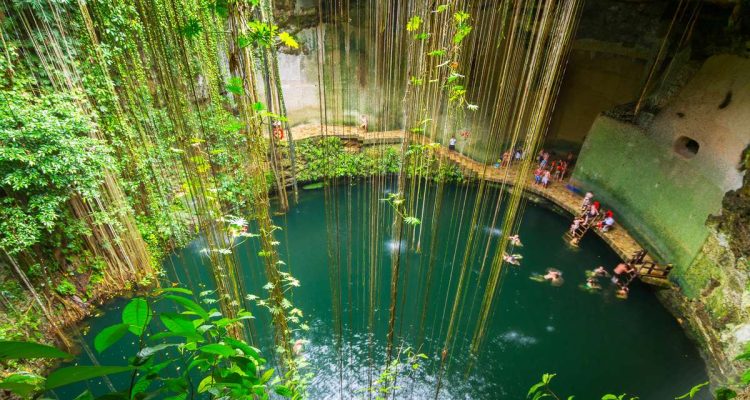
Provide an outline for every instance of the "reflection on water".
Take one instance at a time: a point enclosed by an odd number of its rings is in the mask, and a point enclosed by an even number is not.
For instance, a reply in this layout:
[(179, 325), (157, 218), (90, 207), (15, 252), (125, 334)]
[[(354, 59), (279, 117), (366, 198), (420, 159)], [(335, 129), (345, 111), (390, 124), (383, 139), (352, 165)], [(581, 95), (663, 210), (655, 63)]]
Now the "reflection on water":
[(386, 243), (386, 247), (390, 253), (395, 253), (400, 251), (403, 252), (406, 250), (406, 245), (405, 241), (388, 240)]
[(489, 227), (485, 227), (484, 229), (485, 233), (486, 233), (492, 236), (499, 236), (502, 234), (502, 230), (501, 230), (497, 228)]
[[(497, 297), (481, 352), (471, 356), (469, 349), (489, 267), (483, 264), (483, 249), (470, 259), (471, 277), (442, 378), (441, 399), (524, 399), (529, 388), (544, 372), (556, 372), (555, 387), (563, 394), (591, 400), (609, 392), (638, 394), (644, 400), (673, 398), (706, 379), (706, 372), (693, 344), (689, 342), (674, 319), (662, 308), (649, 288), (636, 282), (627, 301), (617, 300), (612, 285), (602, 280), (603, 290), (588, 294), (577, 287), (586, 280), (585, 270), (601, 265), (612, 267), (619, 261), (616, 255), (595, 235), (585, 237), (578, 252), (569, 249), (562, 238), (569, 221), (552, 211), (528, 204), (519, 233), (524, 246), (513, 251), (523, 255), (521, 267), (506, 268), (502, 288)], [(302, 286), (294, 290), (292, 302), (304, 311), (310, 328), (303, 351), (316, 372), (310, 388), (310, 398), (368, 398), (362, 389), (377, 378), (385, 357), (389, 308), (390, 260), (395, 251), (403, 253), (396, 328), (399, 345), (417, 348), (429, 357), (411, 377), (399, 377), (397, 398), (433, 399), (441, 356), (464, 251), (471, 211), (461, 209), (460, 204), (472, 204), (473, 189), (447, 187), (437, 232), (435, 254), (430, 254), (432, 217), (425, 217), (421, 224), (422, 237), (417, 240), (407, 236), (400, 242), (392, 240), (390, 215), (381, 216), (379, 243), (372, 243), (369, 213), (371, 196), (369, 184), (338, 190), (340, 206), (338, 237), (334, 237), (339, 269), (331, 268), (322, 191), (303, 191), (298, 205), (277, 220), (288, 247), (281, 246), (282, 257)], [(164, 265), (171, 278), (197, 291), (212, 285), (205, 258), (200, 256), (201, 242), (197, 241), (173, 255)], [(261, 294), (265, 282), (262, 263), (257, 259), (257, 244), (250, 240), (236, 249), (243, 271), (246, 293)], [(91, 329), (84, 339), (89, 343), (105, 327), (118, 322), (124, 299), (108, 305), (101, 316), (90, 321)], [(103, 365), (123, 364), (126, 354), (132, 354), (135, 342), (108, 349), (98, 360)], [(257, 313), (255, 345), (262, 349), (273, 349), (267, 316)], [(550, 267), (561, 271), (567, 280), (560, 288), (528, 278)], [(330, 285), (332, 280), (340, 286), (342, 337), (337, 341)], [(482, 244), (502, 234), (487, 221), (478, 221), (477, 240)], [(369, 257), (375, 247), (382, 258), (377, 265), (372, 266)], [(57, 392), (60, 399), (72, 398), (74, 389)], [(100, 381), (88, 384), (99, 394), (105, 388)], [(76, 362), (91, 364), (84, 352)], [(127, 379), (115, 377), (114, 385), (124, 385)], [(341, 270), (341, 276), (329, 276), (333, 270)], [(421, 253), (414, 249), (417, 242), (422, 242)], [(342, 205), (352, 202), (352, 212)], [(378, 288), (373, 297), (370, 288)]]

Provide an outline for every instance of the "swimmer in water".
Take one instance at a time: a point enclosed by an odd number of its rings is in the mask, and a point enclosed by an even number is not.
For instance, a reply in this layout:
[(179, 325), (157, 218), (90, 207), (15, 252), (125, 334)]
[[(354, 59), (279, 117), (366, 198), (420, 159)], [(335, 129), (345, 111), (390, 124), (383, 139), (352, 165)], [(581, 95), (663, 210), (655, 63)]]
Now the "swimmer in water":
[(586, 282), (586, 288), (594, 290), (598, 290), (602, 288), (598, 281), (595, 277), (589, 277)]
[(600, 277), (608, 277), (609, 275), (608, 271), (602, 266), (598, 266), (593, 272), (595, 276)]
[(558, 286), (562, 285), (563, 281), (562, 276), (562, 272), (556, 269), (552, 268), (551, 268), (547, 270), (547, 273), (542, 277), (546, 280), (550, 281), (552, 285), (557, 286)]
[(510, 242), (513, 246), (522, 247), (523, 245), (519, 237), (519, 235), (512, 235), (514, 236), (509, 236), (508, 238)]
[(294, 354), (294, 355), (298, 356), (302, 354), (304, 343), (305, 342), (303, 339), (299, 339), (295, 341), (292, 350)]
[(520, 261), (518, 260), (522, 259), (522, 256), (518, 254), (508, 255), (507, 253), (503, 253), (503, 260), (508, 263), (514, 265), (520, 265)]
[(629, 288), (626, 286), (622, 286), (617, 290), (616, 295), (616, 297), (624, 300), (628, 298)]

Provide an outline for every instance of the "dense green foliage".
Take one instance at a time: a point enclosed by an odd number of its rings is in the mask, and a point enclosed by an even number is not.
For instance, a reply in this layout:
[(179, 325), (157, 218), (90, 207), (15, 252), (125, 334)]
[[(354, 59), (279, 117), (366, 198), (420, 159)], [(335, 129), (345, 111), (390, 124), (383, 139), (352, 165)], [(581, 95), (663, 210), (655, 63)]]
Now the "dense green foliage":
[(330, 137), (319, 140), (305, 140), (297, 146), (298, 156), (305, 165), (299, 170), (298, 179), (303, 182), (320, 180), (325, 178), (356, 177), (363, 177), (378, 174), (390, 174), (399, 172), (399, 156), (397, 150), (391, 147), (383, 149), (368, 149), (361, 152), (348, 152), (339, 137)]
[(63, 216), (66, 202), (75, 195), (88, 199), (96, 198), (106, 170), (113, 164), (110, 148), (102, 141), (89, 137), (93, 125), (75, 106), (75, 99), (65, 95), (55, 94), (35, 97), (28, 93), (16, 91), (3, 91), (1, 96), (4, 100), (0, 106), (0, 201), (0, 245), (11, 254), (16, 254), (42, 242), (49, 248), (61, 245), (61, 236), (70, 236), (76, 228), (75, 224), (71, 226)]
[[(297, 176), (300, 181), (305, 182), (316, 181), (328, 178), (360, 178), (381, 175), (395, 174), (401, 172), (401, 158), (398, 147), (389, 146), (355, 147), (351, 150), (347, 149), (341, 139), (337, 137), (326, 137), (326, 138), (301, 141), (297, 146), (298, 155), (302, 164)], [(409, 177), (420, 177), (442, 182), (455, 182), (464, 179), (463, 175), (459, 168), (451, 162), (445, 161), (441, 162), (436, 152), (436, 147), (431, 145), (421, 145), (411, 144), (407, 150), (407, 164), (405, 172)]]
[[(180, 288), (160, 289), (153, 298), (133, 298), (122, 312), (122, 323), (103, 329), (95, 338), (95, 349), (100, 354), (123, 340), (137, 340), (138, 350), (129, 360), (128, 365), (112, 366), (70, 366), (59, 369), (44, 377), (31, 373), (19, 373), (6, 377), (0, 384), (0, 389), (10, 390), (24, 398), (31, 398), (41, 391), (51, 390), (66, 385), (107, 375), (127, 373), (131, 375), (130, 384), (121, 392), (106, 394), (103, 399), (143, 399), (156, 397), (175, 400), (202, 395), (215, 399), (265, 399), (272, 392), (286, 398), (300, 398), (300, 394), (281, 383), (274, 370), (268, 368), (260, 350), (232, 336), (232, 328), (240, 327), (243, 320), (252, 319), (252, 313), (241, 310), (236, 318), (226, 318), (215, 308), (208, 309), (205, 305), (216, 303), (211, 298), (213, 292), (200, 293), (201, 303), (195, 302), (190, 291)], [(32, 343), (16, 342), (0, 342), (0, 360), (27, 358), (70, 358), (71, 356), (52, 347)], [(166, 303), (177, 312), (155, 312), (154, 303)], [(94, 399), (90, 392), (84, 392), (77, 399)]]
[[(198, 394), (213, 398), (268, 398), (270, 391), (287, 398), (303, 398), (307, 378), (298, 370), (307, 366), (292, 352), (292, 338), (306, 326), (300, 322), (302, 314), (284, 295), (297, 281), (281, 269), (269, 213), (268, 191), (284, 192), (288, 147), (271, 139), (271, 121), (285, 122), (283, 99), (270, 97), (279, 74), (274, 63), (276, 47), (299, 48), (297, 40), (272, 22), (271, 1), (192, 1), (179, 8), (171, 1), (9, 2), (16, 16), (0, 15), (1, 32), (13, 32), (0, 63), (0, 248), (22, 267), (13, 273), (32, 280), (27, 290), (41, 289), (55, 311), (64, 311), (61, 305), (91, 301), (91, 293), (112, 267), (92, 247), (105, 252), (121, 244), (120, 232), (146, 242), (155, 265), (172, 247), (181, 245), (202, 228), (209, 243), (205, 250), (219, 284), (226, 281), (232, 285), (197, 295), (179, 287), (162, 290), (153, 298), (134, 298), (122, 312), (122, 322), (104, 329), (94, 340), (99, 354), (127, 339), (136, 340), (139, 348), (126, 365), (95, 367), (64, 367), (45, 377), (26, 371), (5, 377), (0, 387), (24, 396), (115, 373), (131, 373), (130, 385), (124, 392), (108, 394), (107, 399), (144, 399), (158, 396), (175, 400)], [(395, 174), (445, 183), (466, 179), (459, 168), (441, 156), (436, 145), (383, 146), (348, 149), (339, 138), (302, 141), (297, 148), (301, 166), (295, 178), (308, 182)], [(436, 80), (425, 70), (410, 79), (414, 87), (438, 81), (456, 113), (479, 108), (468, 101), (465, 77), (459, 70), (460, 45), (473, 29), (468, 12), (451, 12), (450, 46), (437, 48), (425, 54), (447, 66)], [(233, 270), (232, 240), (240, 236), (261, 237), (258, 255), (267, 275), (268, 299), (245, 297)], [(15, 275), (6, 274), (0, 293), (9, 318), (0, 320), (0, 339), (30, 338), (10, 324), (22, 324), (34, 332), (30, 337), (41, 341), (38, 310), (30, 308)], [(246, 321), (254, 317), (239, 306), (243, 300), (256, 300), (273, 315), (279, 372), (270, 369), (259, 351), (242, 339)], [(0, 346), (0, 358), (12, 369), (20, 358), (70, 358), (50, 347), (7, 341)], [(387, 399), (403, 369), (416, 369), (419, 356), (407, 351), (407, 363), (389, 356), (389, 364), (368, 394)], [(420, 220), (407, 213), (403, 191), (384, 198), (408, 226), (420, 225)], [(419, 31), (427, 19), (415, 15), (406, 26), (419, 42), (428, 40), (431, 33)], [(121, 196), (94, 211), (78, 206), (102, 203), (105, 185)], [(115, 239), (91, 245), (92, 229), (105, 226)], [(414, 134), (425, 133), (430, 120), (421, 115), (408, 118)], [(549, 387), (550, 375), (530, 396), (556, 397)], [(247, 234), (248, 222), (229, 215), (253, 215), (259, 233)], [(253, 72), (266, 79), (263, 105)], [(155, 312), (155, 303), (169, 303), (177, 312)], [(135, 222), (133, 230), (122, 227), (121, 215)], [(129, 289), (134, 285), (122, 274), (122, 287)], [(31, 28), (25, 18), (44, 22)], [(449, 7), (441, 4), (435, 12), (442, 13)], [(89, 392), (78, 399), (94, 399)]]

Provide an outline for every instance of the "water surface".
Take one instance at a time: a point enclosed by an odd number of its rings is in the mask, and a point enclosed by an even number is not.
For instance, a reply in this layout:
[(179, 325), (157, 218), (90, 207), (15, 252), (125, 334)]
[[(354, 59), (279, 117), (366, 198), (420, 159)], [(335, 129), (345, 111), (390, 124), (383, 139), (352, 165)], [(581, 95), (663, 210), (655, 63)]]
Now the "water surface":
[[(327, 209), (324, 190), (302, 191), (299, 204), (279, 218), (282, 257), (302, 286), (294, 290), (292, 302), (304, 311), (310, 328), (304, 352), (315, 368), (309, 398), (368, 398), (361, 390), (377, 375), (385, 353), (388, 312), (391, 257), (399, 250), (402, 255), (397, 325), (397, 346), (412, 346), (429, 356), (413, 379), (401, 378), (399, 398), (434, 398), (441, 353), (469, 231), (474, 230), (479, 246), (469, 255), (471, 273), (448, 362), (442, 378), (441, 399), (521, 399), (544, 372), (558, 373), (553, 385), (562, 397), (574, 394), (581, 399), (599, 399), (603, 393), (631, 393), (645, 400), (669, 399), (686, 392), (693, 385), (706, 380), (705, 367), (696, 350), (673, 317), (659, 303), (649, 287), (635, 281), (628, 301), (616, 299), (613, 287), (602, 279), (603, 290), (592, 294), (578, 287), (585, 281), (585, 270), (601, 265), (613, 268), (620, 260), (597, 235), (589, 234), (578, 249), (569, 248), (562, 238), (570, 219), (529, 201), (518, 232), (525, 245), (516, 251), (524, 256), (521, 267), (506, 267), (501, 290), (496, 298), (483, 345), (477, 356), (468, 352), (489, 266), (482, 267), (486, 243), (490, 241), (489, 257), (494, 253), (494, 241), (502, 234), (496, 226), (491, 226), (492, 208), (499, 192), (494, 188), (481, 205), (486, 211), (475, 226), (469, 226), (476, 190), (469, 186), (447, 186), (439, 218), (433, 218), (434, 185), (428, 188), (420, 235), (405, 235), (401, 242), (390, 237), (390, 208), (380, 200), (385, 194), (368, 183), (330, 188)], [(170, 279), (197, 291), (213, 287), (205, 258), (201, 256), (202, 240), (174, 253), (164, 264)], [(235, 249), (241, 261), (247, 293), (262, 294), (265, 281), (257, 255), (257, 244), (250, 241)], [(120, 312), (127, 300), (120, 299), (105, 306), (101, 315), (86, 322), (90, 327), (83, 338), (90, 346), (100, 329), (119, 322)], [(136, 344), (132, 340), (95, 357), (103, 365), (123, 364), (125, 354), (131, 354)], [(267, 320), (260, 310), (252, 310), (259, 317), (254, 326), (257, 347), (272, 349)], [(561, 270), (566, 282), (558, 288), (528, 278), (552, 267)], [(341, 316), (333, 315), (332, 281), (340, 287)], [(438, 222), (436, 251), (430, 254), (431, 226)], [(69, 398), (86, 385), (57, 392), (60, 398)], [(96, 392), (106, 391), (106, 383), (98, 380), (87, 385)], [(377, 286), (376, 305), (370, 314), (370, 287)], [(378, 252), (377, 274), (371, 274), (370, 255)], [(91, 357), (84, 351), (75, 362), (90, 365)], [(128, 377), (114, 377), (113, 386), (124, 387)], [(377, 208), (381, 217), (374, 225), (369, 219)], [(427, 280), (431, 254), (433, 258), (432, 280)], [(377, 242), (372, 242), (374, 226), (378, 228)]]

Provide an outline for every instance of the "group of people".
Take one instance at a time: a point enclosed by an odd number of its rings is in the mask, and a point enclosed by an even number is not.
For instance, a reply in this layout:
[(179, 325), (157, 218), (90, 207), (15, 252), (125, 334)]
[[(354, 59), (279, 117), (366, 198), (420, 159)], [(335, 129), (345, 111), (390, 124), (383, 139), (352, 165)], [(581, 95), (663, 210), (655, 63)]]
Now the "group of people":
[[(543, 149), (537, 154), (537, 167), (534, 173), (535, 183), (547, 188), (551, 182), (564, 180), (570, 168), (573, 164), (576, 156), (570, 151), (565, 158), (553, 159), (550, 152)], [(503, 152), (500, 158), (495, 161), (494, 168), (503, 168), (512, 166), (515, 163), (524, 159), (525, 153), (521, 147), (515, 147), (507, 150)], [(451, 136), (448, 143), (448, 149), (455, 152), (458, 140), (455, 136)], [(468, 139), (469, 133), (467, 131), (460, 133), (464, 139)]]
[(600, 290), (602, 287), (599, 282), (599, 278), (609, 278), (611, 275), (611, 281), (617, 287), (616, 294), (617, 297), (623, 299), (627, 299), (629, 292), (629, 285), (637, 275), (637, 271), (630, 263), (620, 263), (615, 268), (612, 275), (601, 265), (592, 271), (587, 271), (587, 279), (584, 287), (589, 290)]
[(594, 200), (593, 192), (587, 192), (583, 199), (580, 209), (580, 214), (574, 220), (569, 229), (571, 235), (576, 244), (580, 237), (576, 233), (582, 228), (586, 228), (595, 223), (597, 228), (603, 232), (607, 232), (612, 229), (615, 223), (613, 211), (609, 209), (602, 214), (601, 207), (601, 202)]
[[(519, 254), (513, 254), (503, 253), (503, 260), (508, 263), (512, 265), (516, 265), (516, 266), (520, 265), (520, 261), (523, 257)], [(515, 247), (522, 247), (523, 245), (518, 235), (508, 236), (508, 243)]]
[(537, 155), (538, 166), (535, 171), (534, 174), (535, 183), (547, 188), (552, 181), (563, 181), (565, 178), (569, 168), (572, 164), (574, 160), (574, 154), (569, 152), (565, 159), (551, 159), (550, 153), (542, 149)]
[[(611, 274), (605, 267), (600, 266), (593, 270), (586, 271), (586, 281), (580, 288), (590, 291), (602, 290), (602, 286), (599, 281), (600, 278), (611, 278), (611, 282), (617, 287), (615, 294), (619, 299), (627, 299), (628, 297), (630, 284), (638, 274), (637, 269), (632, 265), (641, 262), (646, 251), (641, 251), (635, 255), (630, 261), (619, 263), (614, 269)], [(548, 282), (554, 286), (561, 286), (564, 282), (562, 271), (555, 268), (548, 268), (544, 275), (533, 273), (529, 278), (539, 282)], [(503, 260), (509, 264), (518, 266), (523, 257), (519, 254), (513, 254), (503, 253)], [(523, 246), (518, 235), (508, 236), (508, 243), (514, 247), (519, 247)]]
[[(603, 289), (599, 281), (600, 278), (611, 278), (612, 282), (616, 287), (615, 295), (621, 299), (627, 299), (629, 292), (629, 285), (637, 275), (636, 269), (630, 263), (620, 263), (614, 269), (612, 275), (605, 267), (600, 266), (593, 270), (586, 271), (586, 282), (579, 287), (588, 291), (597, 291)], [(560, 286), (564, 283), (562, 271), (555, 268), (548, 268), (544, 275), (534, 273), (530, 275), (530, 279), (538, 282), (548, 282), (554, 286)]]
[[(620, 263), (615, 268), (612, 274), (604, 267), (600, 266), (593, 270), (586, 271), (586, 281), (581, 287), (589, 291), (597, 291), (603, 289), (599, 281), (600, 278), (611, 278), (612, 282), (616, 287), (615, 295), (621, 299), (627, 299), (629, 292), (629, 285), (637, 275), (636, 269), (630, 263)], [(540, 282), (549, 282), (554, 286), (560, 286), (564, 283), (563, 274), (560, 270), (553, 268), (548, 268), (545, 275), (537, 274), (532, 274), (530, 279)]]
[(497, 159), (494, 165), (495, 168), (508, 167), (512, 165), (512, 163), (517, 162), (523, 159), (524, 154), (521, 148), (514, 149), (508, 150), (503, 153), (500, 159)]
[[(539, 281), (549, 281), (554, 286), (559, 286), (563, 284), (562, 272), (553, 268), (547, 270), (545, 275), (533, 274), (532, 279)], [(519, 254), (513, 254), (503, 253), (503, 260), (509, 264), (519, 266), (523, 256)], [(514, 247), (522, 247), (523, 245), (518, 234), (507, 237), (508, 243)]]

